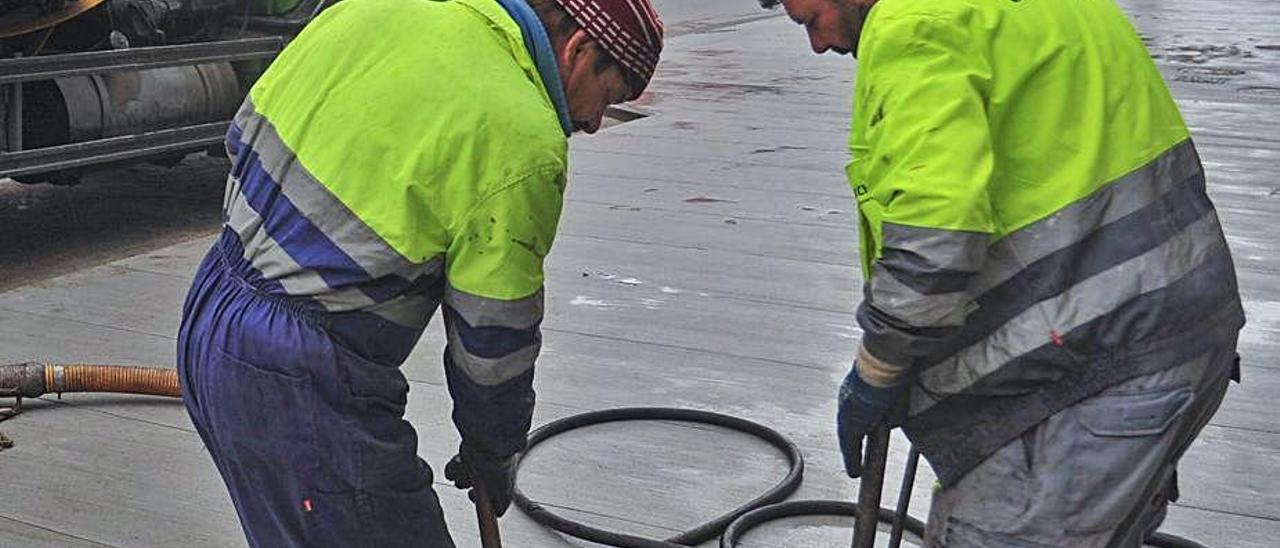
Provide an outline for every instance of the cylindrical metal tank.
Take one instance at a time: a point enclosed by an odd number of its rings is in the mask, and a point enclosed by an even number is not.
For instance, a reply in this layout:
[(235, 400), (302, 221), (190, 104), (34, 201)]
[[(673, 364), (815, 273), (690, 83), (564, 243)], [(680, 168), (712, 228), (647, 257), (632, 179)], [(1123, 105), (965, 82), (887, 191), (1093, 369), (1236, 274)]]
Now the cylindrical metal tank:
[(71, 143), (231, 119), (244, 95), (229, 62), (67, 78), (25, 84), (24, 100), (24, 147), (31, 148)]

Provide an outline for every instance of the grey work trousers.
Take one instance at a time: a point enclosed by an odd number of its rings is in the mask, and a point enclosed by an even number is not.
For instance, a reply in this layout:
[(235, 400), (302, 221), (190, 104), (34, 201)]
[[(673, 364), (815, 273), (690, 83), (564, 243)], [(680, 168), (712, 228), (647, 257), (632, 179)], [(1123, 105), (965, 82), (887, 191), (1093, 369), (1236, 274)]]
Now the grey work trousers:
[(979, 464), (953, 485), (934, 493), (926, 534), (926, 546), (952, 548), (1137, 547), (1161, 524), (1169, 500), (1176, 497), (1176, 466), (1181, 456), (1218, 408), (1224, 396), (1236, 359), (1235, 344), (1203, 354), (1184, 364), (1118, 384), (1057, 413), (1021, 435)]

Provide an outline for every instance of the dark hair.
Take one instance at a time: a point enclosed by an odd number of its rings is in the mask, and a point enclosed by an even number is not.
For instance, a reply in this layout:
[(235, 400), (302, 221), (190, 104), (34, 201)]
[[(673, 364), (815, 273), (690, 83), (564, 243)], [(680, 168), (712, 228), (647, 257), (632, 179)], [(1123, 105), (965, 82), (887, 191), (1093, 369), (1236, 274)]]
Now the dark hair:
[(764, 8), (770, 9), (775, 8), (780, 4), (782, 0), (759, 0), (760, 5)]

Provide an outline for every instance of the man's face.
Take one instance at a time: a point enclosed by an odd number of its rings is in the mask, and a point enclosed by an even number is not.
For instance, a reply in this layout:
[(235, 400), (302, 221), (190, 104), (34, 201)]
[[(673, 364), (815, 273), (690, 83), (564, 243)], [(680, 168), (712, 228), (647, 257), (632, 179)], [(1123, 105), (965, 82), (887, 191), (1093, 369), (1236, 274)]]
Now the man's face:
[(813, 51), (818, 54), (832, 51), (842, 55), (855, 54), (865, 12), (875, 0), (783, 0), (784, 8), (792, 20), (806, 28)]
[(620, 65), (612, 60), (604, 50), (594, 43), (587, 43), (580, 53), (569, 59), (568, 66), (562, 66), (562, 74), (570, 116), (575, 128), (589, 134), (594, 133), (600, 128), (606, 108), (610, 105), (624, 102), (632, 97), (632, 89), (626, 73)]

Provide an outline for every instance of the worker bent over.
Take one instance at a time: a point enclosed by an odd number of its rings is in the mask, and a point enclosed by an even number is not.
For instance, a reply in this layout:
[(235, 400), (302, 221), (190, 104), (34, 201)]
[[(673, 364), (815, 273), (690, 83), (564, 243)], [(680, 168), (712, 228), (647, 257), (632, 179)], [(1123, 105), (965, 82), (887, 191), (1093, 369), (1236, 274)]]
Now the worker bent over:
[(289, 44), (253, 88), (228, 133), (227, 144), (234, 161), (224, 202), (224, 230), (200, 267), (186, 302), (178, 346), (179, 369), (186, 406), (226, 484), (251, 546), (452, 547), (427, 464), (418, 457), (416, 432), (403, 418), (408, 387), (400, 368), (440, 305), (448, 337), (443, 364), (462, 447), (445, 472), (461, 488), (479, 481), (501, 514), (510, 503), (512, 456), (524, 447), (534, 404), (532, 383), (543, 315), (543, 262), (555, 235), (566, 178), (567, 137), (574, 128), (595, 132), (607, 105), (635, 98), (649, 82), (662, 46), (662, 26), (648, 0), (345, 0), (324, 12)]
[(1167, 502), (1177, 496), (1175, 468), (1179, 458), (1218, 407), (1237, 364), (1236, 336), (1244, 321), (1231, 258), (1206, 188), (1205, 176), (1188, 130), (1144, 45), (1113, 0), (780, 0), (794, 20), (806, 27), (814, 51), (858, 54), (848, 177), (859, 205), (865, 291), (856, 317), (865, 334), (854, 367), (839, 392), (838, 431), (849, 475), (858, 476), (863, 438), (883, 416), (900, 425), (937, 472), (941, 487), (934, 496), (926, 540), (931, 547), (1073, 547), (1136, 546), (1160, 524)]

